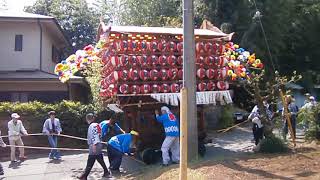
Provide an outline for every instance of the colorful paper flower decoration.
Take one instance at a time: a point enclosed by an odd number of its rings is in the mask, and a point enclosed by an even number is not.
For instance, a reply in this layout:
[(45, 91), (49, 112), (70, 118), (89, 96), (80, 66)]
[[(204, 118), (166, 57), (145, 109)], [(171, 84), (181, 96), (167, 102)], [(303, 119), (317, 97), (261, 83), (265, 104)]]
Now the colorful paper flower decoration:
[(228, 69), (227, 74), (231, 79), (232, 80), (243, 80), (250, 79), (250, 75), (251, 70), (255, 69), (256, 70), (262, 70), (264, 66), (259, 58), (257, 60), (255, 54), (250, 54), (250, 52), (245, 50), (245, 49), (238, 47), (240, 46), (231, 42), (230, 42), (225, 45), (225, 47), (224, 58), (227, 59), (227, 67)]

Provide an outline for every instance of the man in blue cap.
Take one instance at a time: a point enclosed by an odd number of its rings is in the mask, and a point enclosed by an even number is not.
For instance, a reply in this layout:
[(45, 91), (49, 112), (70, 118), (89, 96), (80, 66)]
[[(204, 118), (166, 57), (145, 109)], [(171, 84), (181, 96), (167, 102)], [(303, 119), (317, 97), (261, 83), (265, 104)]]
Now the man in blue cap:
[(139, 135), (139, 133), (135, 131), (132, 130), (130, 133), (128, 133), (117, 135), (111, 138), (108, 142), (107, 150), (108, 154), (109, 162), (110, 166), (109, 169), (113, 172), (120, 172), (120, 168), (119, 170), (122, 160), (123, 153), (124, 154), (129, 154), (133, 153), (133, 148), (137, 140), (137, 138)]

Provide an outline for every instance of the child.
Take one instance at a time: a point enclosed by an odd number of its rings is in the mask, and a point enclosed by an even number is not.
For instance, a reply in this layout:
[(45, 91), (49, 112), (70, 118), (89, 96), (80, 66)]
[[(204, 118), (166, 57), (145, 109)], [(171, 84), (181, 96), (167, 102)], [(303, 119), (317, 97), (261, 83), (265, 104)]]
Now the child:
[(136, 138), (139, 134), (139, 133), (135, 131), (131, 131), (130, 133), (121, 134), (113, 137), (108, 141), (108, 144), (107, 149), (110, 166), (110, 170), (114, 172), (120, 172), (120, 170), (119, 170), (122, 160), (122, 158), (123, 154), (128, 153), (128, 154), (132, 153), (132, 149), (129, 147), (133, 147), (137, 140)]
[[(51, 111), (47, 114), (49, 115), (49, 119), (46, 120), (43, 126), (43, 133), (47, 135), (48, 137), (49, 144), (52, 148), (57, 148), (57, 142), (58, 136), (62, 131), (61, 125), (59, 119), (55, 118), (55, 111)], [(57, 159), (57, 160), (61, 158), (59, 151), (55, 149), (52, 149), (50, 153), (49, 154), (49, 159)]]
[[(0, 136), (0, 147), (1, 146), (2, 147), (6, 147), (6, 145), (2, 139)], [(0, 163), (0, 175), (4, 175), (4, 173), (2, 165)], [(0, 130), (0, 135), (1, 137), (1, 132)]]
[[(21, 120), (19, 120), (20, 116), (16, 113), (13, 113), (11, 116), (12, 120), (8, 122), (8, 128), (9, 142), (11, 146), (11, 163), (15, 163), (17, 162), (16, 158), (15, 153), (16, 148), (14, 147), (17, 143), (18, 146), (24, 146), (23, 142), (21, 138), (21, 133), (24, 135), (28, 135), (27, 131), (26, 130), (23, 125)], [(24, 154), (24, 148), (22, 147), (19, 148), (20, 153), (19, 158), (22, 161), (26, 159), (26, 158)]]
[(96, 160), (97, 160), (99, 164), (103, 167), (104, 171), (103, 177), (109, 177), (110, 175), (103, 158), (103, 152), (102, 154), (103, 145), (101, 142), (101, 128), (99, 124), (95, 122), (95, 118), (94, 114), (90, 113), (86, 115), (86, 120), (89, 125), (87, 136), (89, 148), (89, 154), (87, 162), (87, 167), (86, 165), (85, 171), (79, 178), (78, 176), (79, 179), (86, 180)]
[(155, 112), (157, 121), (163, 124), (165, 130), (165, 134), (166, 136), (161, 148), (162, 154), (163, 163), (162, 165), (167, 167), (170, 160), (169, 151), (170, 149), (172, 153), (172, 159), (173, 163), (178, 164), (180, 160), (180, 156), (179, 137), (179, 128), (178, 124), (179, 122), (175, 115), (171, 112), (169, 108), (165, 106), (164, 105), (161, 109), (162, 115), (159, 115), (159, 112), (156, 110)]

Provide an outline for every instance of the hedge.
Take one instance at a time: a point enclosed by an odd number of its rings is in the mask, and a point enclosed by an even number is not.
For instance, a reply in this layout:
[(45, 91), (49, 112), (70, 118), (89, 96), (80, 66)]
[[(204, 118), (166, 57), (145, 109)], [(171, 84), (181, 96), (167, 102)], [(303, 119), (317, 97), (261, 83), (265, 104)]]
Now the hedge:
[(48, 117), (48, 112), (52, 110), (56, 111), (56, 117), (59, 118), (62, 126), (63, 132), (65, 134), (82, 137), (85, 137), (87, 133), (87, 128), (88, 126), (85, 121), (85, 115), (90, 112), (97, 114), (97, 119), (99, 120), (108, 119), (112, 113), (111, 111), (103, 110), (96, 110), (102, 108), (98, 108), (91, 104), (88, 105), (82, 104), (79, 102), (67, 101), (63, 101), (59, 103), (55, 104), (47, 104), (35, 101), (34, 102), (20, 103), (0, 102), (0, 123), (3, 127), (0, 127), (3, 133), (1, 134), (5, 135), (7, 130), (6, 124), (9, 119), (10, 121), (10, 114), (14, 112), (18, 113), (23, 121), (24, 125), (27, 129), (29, 133), (38, 133), (42, 132), (43, 123)]

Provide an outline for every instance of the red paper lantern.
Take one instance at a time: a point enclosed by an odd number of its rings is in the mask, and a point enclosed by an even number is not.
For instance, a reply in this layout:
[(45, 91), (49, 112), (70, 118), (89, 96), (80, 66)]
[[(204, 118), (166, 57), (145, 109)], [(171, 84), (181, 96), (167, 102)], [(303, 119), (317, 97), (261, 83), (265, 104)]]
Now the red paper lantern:
[(212, 51), (213, 45), (211, 42), (208, 42), (206, 43), (204, 48), (206, 52), (210, 53)]
[(176, 93), (180, 92), (180, 85), (175, 83), (173, 84), (171, 84), (170, 89), (170, 90), (172, 93)]
[(134, 66), (138, 65), (139, 61), (137, 57), (138, 56), (129, 56), (129, 63)]
[(197, 76), (199, 79), (203, 79), (205, 77), (206, 73), (205, 69), (203, 68), (199, 68), (197, 71)]
[(183, 56), (179, 56), (177, 60), (178, 65), (182, 65), (183, 63)]
[(215, 75), (215, 71), (214, 70), (210, 68), (211, 69), (207, 69), (206, 71), (206, 75), (208, 79), (213, 79)]
[(127, 41), (123, 40), (125, 41), (120, 41), (119, 43), (119, 47), (120, 51), (124, 51), (128, 49), (129, 45)]
[(159, 64), (159, 60), (157, 56), (153, 55), (151, 57), (151, 61), (152, 65), (158, 65)]
[(153, 86), (152, 84), (151, 92), (154, 93), (159, 93), (160, 91), (161, 90), (159, 85), (155, 84)]
[(197, 86), (199, 91), (206, 91), (207, 90), (207, 86), (206, 83), (202, 82), (197, 85), (199, 86)]
[(152, 69), (150, 72), (150, 76), (151, 80), (155, 81), (156, 80), (159, 78), (159, 73), (156, 69)]
[(166, 41), (163, 41), (158, 44), (158, 49), (161, 51), (167, 51), (168, 49), (168, 45)]
[(144, 81), (148, 80), (150, 78), (150, 74), (148, 70), (141, 70), (140, 73), (140, 79)]
[(218, 56), (216, 59), (218, 68), (219, 67), (224, 67), (227, 62), (227, 60), (222, 56), (221, 55), (218, 59)]
[(129, 75), (131, 80), (135, 81), (139, 79), (139, 71), (135, 69), (131, 69)]
[(115, 67), (119, 65), (120, 63), (118, 56), (112, 56), (110, 60), (112, 66), (116, 66)]
[(169, 69), (168, 72), (168, 77), (172, 80), (174, 80), (178, 78), (179, 77), (178, 73), (179, 75), (179, 70), (176, 68), (172, 68), (174, 69)]
[(175, 42), (171, 41), (169, 44), (169, 50), (172, 52), (176, 50), (177, 48), (177, 46)]
[(213, 42), (212, 53), (215, 55), (219, 55), (218, 50), (219, 46), (220, 45), (215, 42)]
[(139, 61), (140, 65), (144, 66), (152, 64), (151, 63), (151, 58), (146, 55), (142, 55), (139, 59)]
[(115, 50), (117, 49), (117, 43), (114, 41), (109, 43), (109, 48)]
[(161, 87), (161, 92), (164, 93), (169, 93), (170, 91), (170, 86), (167, 84), (162, 84)]
[(212, 56), (208, 56), (210, 57), (206, 57), (205, 60), (205, 64), (209, 66), (211, 66), (215, 65), (215, 58)]
[(200, 42), (196, 43), (196, 52), (200, 53), (203, 52), (204, 48), (204, 43), (203, 42)]
[(178, 52), (182, 53), (183, 51), (183, 42), (179, 42), (177, 45), (177, 48)]
[(118, 72), (116, 71), (115, 71), (108, 76), (109, 77), (104, 78), (105, 84), (109, 84), (109, 85), (114, 83), (119, 80)]
[(127, 66), (129, 63), (129, 57), (126, 55), (122, 55), (120, 58), (120, 62), (121, 66)]
[(141, 93), (145, 94), (150, 93), (151, 89), (150, 85), (146, 84), (145, 84), (141, 86), (140, 91)]
[(209, 91), (213, 91), (215, 88), (215, 83), (213, 82), (208, 82), (207, 85), (207, 90)]
[(176, 56), (172, 55), (168, 57), (168, 64), (172, 66), (174, 66), (178, 63), (177, 60)]
[(218, 83), (217, 81), (217, 86), (219, 90), (225, 90), (229, 89), (229, 83), (226, 81), (219, 81)]
[(178, 73), (178, 77), (180, 80), (183, 79), (183, 69), (179, 69)]
[(141, 52), (146, 52), (149, 48), (149, 43), (145, 41), (142, 41), (139, 45), (141, 50), (143, 51)]
[(198, 56), (196, 59), (196, 63), (201, 64), (205, 63), (204, 62), (204, 57), (202, 56)]
[(107, 90), (108, 91), (110, 96), (116, 95), (118, 91), (118, 89), (114, 84), (110, 84)]
[(218, 70), (218, 79), (222, 80), (226, 78), (227, 74), (227, 68), (222, 68)]
[(140, 90), (140, 86), (136, 85), (132, 85), (131, 88), (131, 92), (134, 94), (140, 94), (141, 88)]
[(126, 84), (122, 84), (119, 88), (120, 93), (123, 94), (127, 94), (131, 91), (128, 90), (130, 90), (128, 85)]
[(164, 55), (163, 55), (159, 57), (159, 61), (160, 65), (165, 66), (166, 66), (168, 62), (167, 61), (167, 57)]
[(161, 81), (162, 80), (167, 80), (168, 78), (168, 73), (166, 69), (161, 69), (160, 74)]
[(131, 41), (129, 44), (128, 50), (129, 49), (131, 51), (136, 51), (139, 47), (139, 46), (138, 42), (134, 41)]
[(150, 48), (149, 46), (150, 50), (150, 51), (155, 52), (158, 48), (158, 42), (156, 41), (152, 41), (150, 44)]
[(126, 81), (130, 78), (129, 73), (127, 70), (122, 70), (124, 71), (119, 71), (120, 77), (121, 80)]

